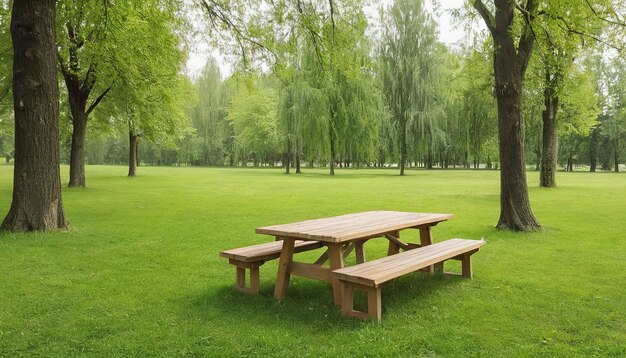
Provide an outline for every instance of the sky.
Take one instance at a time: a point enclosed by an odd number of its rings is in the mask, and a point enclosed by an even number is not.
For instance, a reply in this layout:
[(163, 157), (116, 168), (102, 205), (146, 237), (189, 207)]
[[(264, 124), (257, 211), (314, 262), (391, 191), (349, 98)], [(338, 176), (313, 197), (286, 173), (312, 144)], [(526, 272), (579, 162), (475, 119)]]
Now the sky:
[[(450, 10), (458, 9), (463, 7), (464, 0), (439, 0), (437, 11), (434, 11), (434, 18), (438, 25), (439, 37), (440, 41), (450, 46), (453, 46), (463, 39), (465, 34), (461, 26), (457, 27), (450, 14)], [(220, 68), (223, 77), (228, 77), (232, 72), (232, 67), (227, 59), (216, 49), (210, 47), (207, 43), (197, 42), (190, 51), (189, 57), (187, 63), (187, 72), (190, 77), (196, 77), (204, 66), (208, 58), (212, 56), (218, 61)], [(380, 0), (378, 1), (371, 1), (371, 5), (367, 6), (364, 10), (370, 21), (374, 21), (378, 17), (377, 10), (380, 5), (386, 6), (392, 3), (392, 0)], [(433, 5), (432, 0), (426, 0), (428, 8), (433, 12)]]

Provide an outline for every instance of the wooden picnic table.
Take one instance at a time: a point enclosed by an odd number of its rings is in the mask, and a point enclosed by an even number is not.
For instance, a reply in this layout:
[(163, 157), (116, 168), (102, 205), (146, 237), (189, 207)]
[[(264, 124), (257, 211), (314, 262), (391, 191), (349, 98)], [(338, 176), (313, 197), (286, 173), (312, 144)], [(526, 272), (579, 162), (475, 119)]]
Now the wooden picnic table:
[[(357, 262), (362, 263), (366, 260), (362, 245), (369, 239), (383, 237), (389, 241), (387, 255), (393, 255), (398, 253), (400, 249), (407, 250), (432, 244), (431, 228), (441, 222), (452, 218), (453, 214), (422, 213), (390, 211), (371, 211), (286, 224), (261, 227), (256, 229), (256, 233), (276, 236), (276, 240), (283, 240), (274, 295), (278, 300), (285, 297), (291, 274), (327, 281), (332, 284), (334, 303), (340, 306), (342, 302), (342, 292), (339, 281), (330, 275), (333, 271), (344, 267), (344, 256), (354, 248)], [(294, 245), (296, 240), (313, 241), (321, 241), (327, 248), (326, 252), (313, 264), (293, 261)], [(400, 240), (400, 231), (406, 229), (418, 229), (420, 233), (420, 243), (407, 243)], [(329, 263), (329, 268), (322, 266), (327, 259)]]

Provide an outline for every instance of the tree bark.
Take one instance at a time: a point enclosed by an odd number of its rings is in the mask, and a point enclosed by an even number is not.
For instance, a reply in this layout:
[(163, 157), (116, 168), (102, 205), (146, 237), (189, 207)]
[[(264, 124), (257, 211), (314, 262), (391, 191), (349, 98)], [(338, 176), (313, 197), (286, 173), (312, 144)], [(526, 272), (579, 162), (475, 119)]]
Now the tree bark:
[(70, 177), (68, 187), (86, 187), (85, 166), (85, 143), (87, 123), (87, 118), (84, 114), (84, 105), (82, 110), (78, 109), (76, 112), (72, 109), (73, 114), (72, 125), (73, 125), (72, 138), (70, 157)]
[(400, 176), (405, 176), (405, 166), (408, 154), (408, 151), (406, 137), (406, 118), (403, 107), (401, 110), (400, 127), (400, 133), (399, 131), (400, 136), (399, 141), (400, 139)]
[(545, 76), (544, 102), (543, 121), (543, 134), (542, 139), (543, 146), (542, 151), (540, 173), (540, 186), (550, 188), (556, 187), (556, 176), (558, 153), (558, 136), (557, 129), (556, 114), (558, 107), (558, 99), (555, 88), (558, 83), (558, 74), (551, 74), (550, 69), (546, 67)]
[(291, 141), (288, 136), (287, 139), (287, 144), (286, 153), (284, 154), (284, 158), (285, 174), (290, 174), (290, 169), (291, 165), (290, 160), (291, 162)]
[(15, 146), (14, 183), (11, 207), (2, 224), (2, 229), (13, 231), (30, 231), (66, 228), (67, 224), (63, 209), (59, 169), (60, 155), (58, 126), (59, 120), (59, 92), (57, 78), (55, 24), (55, 0), (16, 0), (13, 4), (11, 23), (11, 32), (14, 55), (13, 60), (13, 85), (15, 128)]
[(139, 136), (133, 132), (135, 131), (129, 130), (129, 169), (128, 176), (133, 178), (136, 174), (137, 160), (137, 152)]
[(592, 131), (590, 138), (589, 150), (590, 160), (590, 172), (596, 172), (597, 166), (597, 150), (599, 138), (600, 131), (599, 126), (596, 126)]
[(295, 160), (296, 164), (296, 174), (301, 174), (301, 151), (299, 145), (299, 144), (297, 141), (295, 157), (296, 156)]
[(330, 131), (329, 136), (330, 134), (330, 159), (329, 166), (330, 168), (329, 175), (334, 176), (335, 174), (334, 167), (335, 169), (335, 137), (334, 132), (331, 124), (329, 131)]
[(497, 228), (521, 231), (533, 231), (539, 229), (540, 225), (531, 211), (526, 178), (524, 151), (524, 137), (522, 115), (522, 91), (523, 79), (534, 44), (534, 36), (530, 27), (531, 17), (537, 12), (537, 4), (532, 0), (528, 0), (524, 5), (524, 12), (528, 14), (518, 41), (514, 33), (513, 21), (515, 14), (515, 3), (509, 0), (495, 0), (494, 4), (496, 8), (495, 15), (491, 13), (481, 0), (474, 0), (474, 6), (483, 18), (492, 36), (494, 47), (494, 74), (498, 113), (499, 146), (501, 193), (500, 198), (501, 210)]

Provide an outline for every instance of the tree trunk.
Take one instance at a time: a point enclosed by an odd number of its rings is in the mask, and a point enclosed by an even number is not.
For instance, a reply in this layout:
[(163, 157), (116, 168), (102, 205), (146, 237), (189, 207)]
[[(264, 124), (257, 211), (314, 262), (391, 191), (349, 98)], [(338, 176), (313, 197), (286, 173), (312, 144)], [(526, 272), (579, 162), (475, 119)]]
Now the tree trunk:
[(614, 153), (614, 170), (615, 172), (619, 172), (619, 150), (615, 150)]
[(545, 77), (544, 102), (545, 107), (543, 113), (543, 142), (540, 172), (540, 186), (549, 188), (556, 187), (556, 176), (558, 152), (558, 138), (556, 118), (556, 114), (558, 106), (558, 98), (554, 89), (557, 79), (553, 78), (548, 68), (546, 68)]
[(291, 164), (290, 166), (291, 154), (291, 142), (288, 136), (287, 140), (287, 144), (286, 153), (284, 154), (284, 158), (285, 174), (290, 174), (290, 170)]
[(82, 109), (78, 108), (77, 111), (71, 110), (74, 112), (72, 122), (73, 127), (70, 160), (70, 177), (68, 187), (86, 187), (85, 168), (85, 143), (87, 122), (87, 118), (84, 114), (84, 105)]
[(14, 181), (12, 201), (10, 209), (2, 224), (2, 229), (13, 231), (29, 231), (54, 229), (67, 227), (62, 201), (59, 164), (60, 156), (58, 125), (59, 121), (59, 92), (57, 78), (55, 23), (55, 0), (18, 0), (13, 3), (11, 26), (12, 41), (14, 54), (13, 61), (13, 85), (15, 128), (15, 144)]
[(502, 41), (496, 41), (498, 37), (503, 36), (508, 39), (509, 34), (503, 33), (493, 39), (496, 49), (494, 63), (494, 67), (496, 82), (500, 159), (501, 199), (501, 211), (497, 227), (501, 229), (509, 229), (519, 231), (530, 231), (537, 230), (540, 226), (531, 210), (528, 193), (525, 168), (522, 110), (522, 75), (517, 67), (515, 49), (511, 46), (502, 45)]
[(300, 151), (301, 150), (297, 149), (295, 154), (296, 156), (295, 160), (296, 162), (296, 174), (301, 174), (301, 160)]
[(132, 130), (129, 130), (129, 168), (128, 177), (134, 177), (136, 173), (137, 161), (137, 151), (139, 136), (135, 134)]
[(406, 117), (404, 113), (404, 109), (401, 109), (400, 128), (400, 133), (399, 131), (400, 136), (399, 141), (400, 139), (400, 176), (405, 176), (405, 164), (407, 159), (408, 153), (407, 143), (406, 138)]
[[(524, 75), (534, 46), (535, 39), (529, 18), (519, 27), (514, 26), (516, 2), (508, 0), (494, 0), (495, 12), (491, 11), (481, 0), (474, 0), (473, 5), (480, 14), (489, 30), (493, 40), (495, 91), (497, 100), (498, 118), (501, 194), (500, 198), (501, 210), (497, 228), (524, 231), (532, 231), (541, 228), (531, 210), (526, 180), (522, 112), (522, 89)], [(526, 1), (522, 9), (530, 17), (535, 16), (538, 10), (538, 2)]]
[(598, 126), (593, 129), (593, 130), (590, 137), (589, 152), (590, 158), (590, 172), (596, 172), (597, 164), (597, 149), (599, 137), (599, 126)]
[(571, 172), (573, 172), (573, 147), (570, 151), (568, 158), (567, 164), (566, 171)]
[(335, 174), (334, 167), (335, 169), (335, 139), (334, 132), (331, 124), (329, 131), (330, 131), (329, 136), (330, 134), (330, 163), (329, 161), (330, 170), (329, 175), (334, 176)]
[(542, 144), (541, 143), (541, 136), (538, 135), (537, 138), (537, 142), (535, 150), (536, 161), (535, 162), (535, 169), (536, 171), (540, 171), (541, 165), (541, 161), (542, 157), (541, 148)]

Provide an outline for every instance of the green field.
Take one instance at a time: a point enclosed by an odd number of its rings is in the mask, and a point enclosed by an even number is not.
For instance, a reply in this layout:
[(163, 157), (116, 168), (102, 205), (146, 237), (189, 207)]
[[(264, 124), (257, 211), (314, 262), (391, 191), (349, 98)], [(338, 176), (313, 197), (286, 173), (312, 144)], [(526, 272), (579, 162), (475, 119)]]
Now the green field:
[[(284, 175), (278, 169), (139, 168), (139, 177), (127, 179), (125, 167), (87, 166), (87, 189), (63, 189), (63, 198), (71, 231), (42, 234), (1, 234), (0, 239), (0, 356), (290, 356), (294, 357), (393, 356), (613, 356), (626, 356), (626, 240), (623, 235), (626, 216), (626, 175), (610, 173), (558, 173), (559, 189), (538, 189), (538, 173), (528, 172), (532, 206), (544, 230), (531, 234), (504, 232), (493, 229), (499, 215), (499, 176), (497, 171), (410, 171), (405, 178), (390, 170), (339, 170), (336, 177), (328, 177), (325, 170), (308, 170), (302, 175)], [(261, 268), (261, 296), (244, 295), (234, 289), (234, 268), (217, 254), (224, 249), (269, 241), (273, 238), (254, 234), (255, 227), (354, 212), (378, 209), (454, 213), (456, 218), (433, 229), (435, 241), (456, 237), (487, 240), (487, 244), (474, 257), (474, 279), (413, 274), (387, 284), (383, 290), (383, 319), (381, 325), (343, 318), (333, 303), (328, 284), (294, 277), (286, 299), (280, 303), (272, 298), (277, 261), (269, 262)], [(0, 211), (5, 214), (10, 206), (12, 166), (0, 166)], [(369, 258), (383, 255), (386, 240), (375, 240), (365, 245)], [(418, 236), (408, 230), (404, 238)]]

